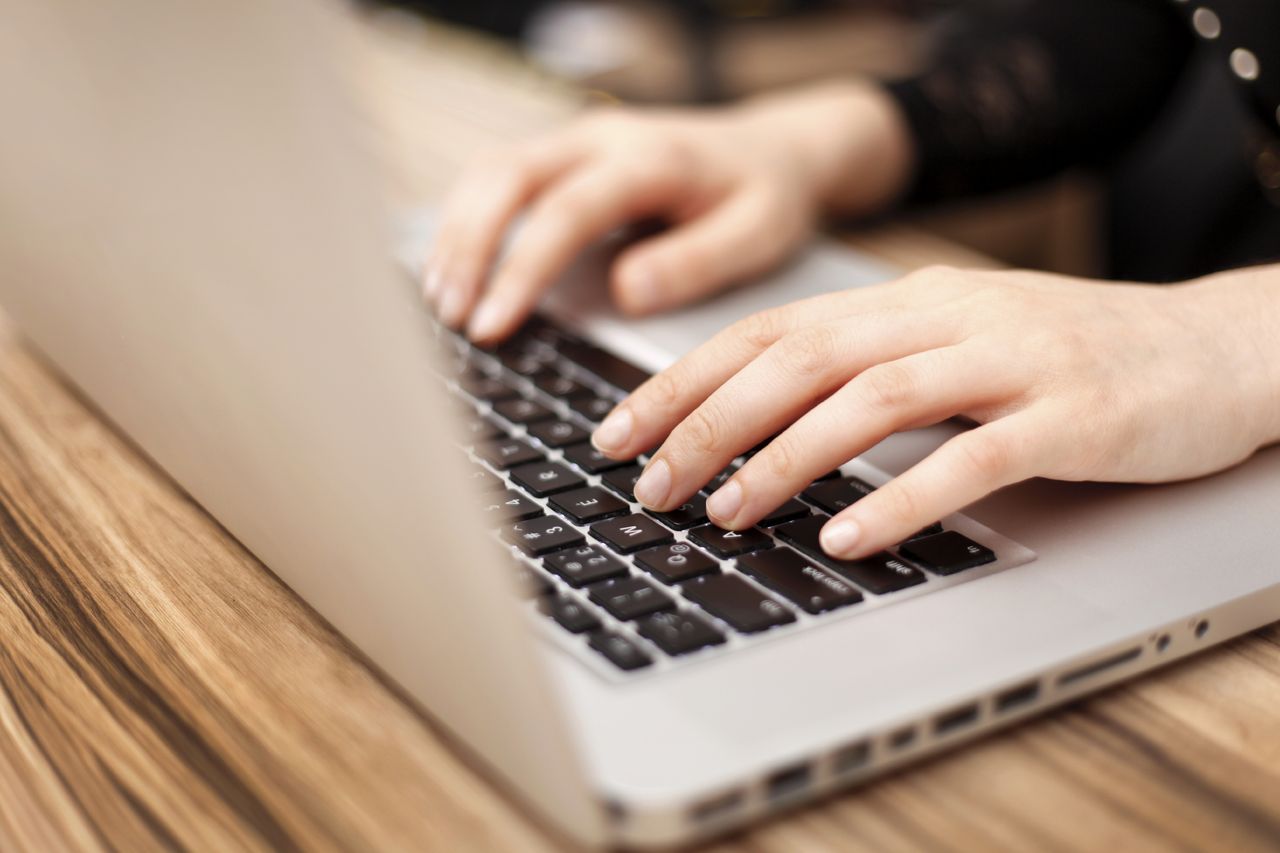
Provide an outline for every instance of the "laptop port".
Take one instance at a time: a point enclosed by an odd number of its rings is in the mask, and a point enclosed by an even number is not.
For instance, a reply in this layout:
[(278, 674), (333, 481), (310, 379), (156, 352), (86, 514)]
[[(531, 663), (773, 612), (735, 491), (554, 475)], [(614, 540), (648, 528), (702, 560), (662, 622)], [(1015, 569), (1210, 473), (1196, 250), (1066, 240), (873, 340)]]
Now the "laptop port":
[(790, 797), (799, 793), (808, 787), (812, 776), (812, 772), (808, 764), (804, 763), (780, 770), (768, 777), (766, 784), (767, 797), (771, 800), (776, 800)]
[(701, 824), (712, 823), (726, 818), (740, 809), (745, 801), (745, 794), (740, 790), (733, 790), (696, 804), (690, 809), (689, 816), (694, 823)]
[(997, 694), (995, 698), (995, 709), (997, 713), (1007, 713), (1032, 704), (1040, 697), (1040, 685), (1038, 681), (1030, 681), (1010, 688)]
[(889, 742), (892, 749), (897, 750), (905, 749), (914, 743), (917, 735), (917, 731), (915, 727), (908, 727), (897, 731), (892, 734)]
[(1058, 686), (1068, 686), (1089, 679), (1106, 671), (1130, 662), (1140, 656), (1142, 648), (1138, 646), (1121, 652), (1064, 673), (1057, 680)]
[(861, 741), (842, 749), (833, 755), (832, 764), (833, 773), (838, 776), (849, 774), (868, 765), (870, 757), (870, 744), (866, 741)]
[(941, 736), (949, 734), (969, 726), (976, 722), (979, 716), (979, 708), (976, 703), (954, 709), (939, 716), (934, 721), (933, 727), (935, 735)]

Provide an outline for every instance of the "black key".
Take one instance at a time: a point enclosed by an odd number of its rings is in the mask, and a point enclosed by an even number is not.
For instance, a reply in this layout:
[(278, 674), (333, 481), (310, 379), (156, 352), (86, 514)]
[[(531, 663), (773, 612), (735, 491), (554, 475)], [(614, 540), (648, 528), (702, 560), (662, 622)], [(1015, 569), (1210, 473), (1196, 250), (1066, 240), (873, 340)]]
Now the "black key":
[(589, 443), (572, 445), (564, 450), (564, 456), (567, 461), (589, 474), (598, 474), (634, 464), (629, 460), (616, 460), (608, 458)]
[(706, 511), (706, 498), (701, 495), (695, 495), (686, 503), (672, 511), (663, 513), (649, 511), (649, 514), (666, 525), (676, 530), (685, 530), (708, 523), (708, 517)]
[(505, 432), (498, 426), (484, 417), (478, 416), (463, 418), (462, 432), (465, 440), (475, 443), (505, 436)]
[(905, 543), (898, 548), (901, 555), (912, 561), (920, 564), (938, 574), (947, 575), (992, 562), (996, 559), (996, 555), (988, 548), (955, 531), (946, 531), (941, 533)]
[(568, 517), (576, 523), (586, 524), (616, 515), (629, 512), (629, 505), (601, 489), (594, 487), (584, 487), (554, 495), (549, 502), (552, 509)]
[(515, 571), (516, 590), (518, 595), (524, 598), (532, 598), (536, 596), (543, 596), (552, 593), (555, 586), (547, 579), (523, 563), (517, 563)]
[(896, 591), (925, 581), (925, 576), (900, 560), (894, 560), (889, 554), (877, 555), (861, 560), (842, 560), (827, 555), (822, 549), (820, 543), (820, 531), (829, 520), (824, 516), (813, 516), (806, 519), (785, 525), (777, 529), (779, 537), (792, 545), (817, 562), (870, 591), (879, 594)]
[(638, 621), (635, 626), (641, 635), (652, 642), (668, 655), (677, 656), (710, 646), (722, 644), (725, 640), (724, 635), (702, 617), (687, 611), (674, 611), (654, 614)]
[(486, 470), (477, 467), (468, 476), (473, 482), (477, 483), (481, 491), (485, 493), (506, 491), (506, 483)]
[(558, 463), (543, 461), (520, 466), (511, 470), (510, 475), (513, 481), (536, 497), (544, 497), (559, 492), (584, 486), (586, 482), (577, 474)]
[(610, 400), (591, 395), (587, 396), (580, 396), (570, 398), (566, 401), (569, 408), (581, 415), (589, 421), (599, 423), (614, 407), (616, 403)]
[(760, 526), (769, 527), (806, 517), (810, 514), (809, 508), (803, 503), (796, 499), (792, 498), (768, 514), (759, 522)]
[(617, 619), (625, 621), (674, 608), (674, 600), (669, 596), (646, 580), (638, 577), (625, 577), (596, 584), (589, 588), (589, 598), (604, 608)]
[(522, 440), (513, 438), (506, 438), (499, 440), (483, 442), (475, 448), (476, 455), (495, 468), (504, 469), (534, 461), (544, 459), (543, 454)]
[(774, 543), (768, 535), (756, 529), (749, 529), (742, 531), (730, 531), (709, 525), (691, 531), (690, 537), (694, 542), (707, 548), (720, 557), (727, 558), (750, 552), (773, 547)]
[(574, 397), (592, 395), (591, 391), (579, 382), (548, 369), (541, 372), (532, 378), (536, 387), (553, 398), (567, 400)]
[(795, 621), (795, 616), (781, 603), (769, 596), (762, 593), (740, 577), (730, 574), (720, 574), (697, 577), (682, 586), (684, 596), (742, 633), (755, 633)]
[(556, 418), (554, 412), (541, 404), (534, 401), (522, 398), (517, 398), (494, 403), (494, 411), (499, 415), (516, 424), (525, 425)]
[(589, 343), (573, 340), (563, 340), (558, 343), (557, 348), (561, 355), (608, 384), (627, 393), (633, 392), (650, 376), (647, 372)]
[(615, 550), (624, 553), (630, 553), (673, 541), (671, 533), (647, 516), (639, 514), (632, 514), (596, 523), (590, 528), (592, 536), (603, 541)]
[(589, 434), (575, 424), (565, 421), (552, 420), (534, 424), (528, 427), (528, 434), (550, 448), (560, 448), (588, 440)]
[(521, 376), (533, 376), (546, 368), (547, 358), (539, 353), (530, 351), (518, 345), (500, 347), (495, 354), (504, 367)]
[(480, 373), (468, 373), (459, 378), (459, 385), (463, 391), (475, 398), (491, 402), (513, 399), (519, 396), (518, 391), (500, 379)]
[(837, 478), (842, 475), (841, 470), (837, 469), (828, 472), (817, 478), (812, 482), (817, 483)]
[(798, 554), (787, 549), (779, 548), (740, 557), (737, 562), (739, 569), (790, 600), (809, 613), (817, 614), (860, 602), (863, 596), (850, 584), (819, 569)]
[(850, 476), (818, 483), (805, 490), (802, 494), (803, 499), (829, 514), (834, 515), (841, 511), (872, 492), (873, 487), (856, 478)]
[(665, 583), (670, 584), (681, 583), (690, 578), (706, 573), (719, 571), (719, 564), (709, 556), (685, 542), (676, 542), (644, 550), (635, 555), (636, 564), (653, 574)]
[(588, 644), (592, 649), (602, 654), (612, 663), (625, 671), (631, 671), (648, 666), (652, 663), (652, 658), (633, 641), (618, 633), (606, 630), (600, 630), (589, 635)]
[(702, 493), (709, 496), (723, 486), (738, 469), (738, 465), (734, 464), (727, 467), (714, 477), (705, 485), (701, 489)]
[(589, 545), (582, 546), (551, 555), (544, 560), (544, 567), (562, 578), (575, 588), (628, 574), (626, 566), (616, 558), (596, 546)]
[(635, 501), (634, 488), (643, 472), (643, 467), (637, 464), (630, 464), (624, 467), (615, 469), (602, 475), (602, 483), (630, 501)]
[(599, 619), (584, 605), (567, 597), (555, 595), (545, 595), (538, 602), (539, 610), (550, 617), (567, 630), (573, 633), (581, 633), (599, 628), (601, 624)]
[(505, 493), (491, 495), (489, 501), (484, 506), (483, 510), (486, 517), (508, 523), (526, 520), (543, 515), (542, 509), (527, 498), (508, 489)]
[(531, 556), (542, 556), (553, 552), (584, 543), (584, 537), (563, 520), (551, 517), (542, 517), (517, 523), (504, 529), (504, 539)]

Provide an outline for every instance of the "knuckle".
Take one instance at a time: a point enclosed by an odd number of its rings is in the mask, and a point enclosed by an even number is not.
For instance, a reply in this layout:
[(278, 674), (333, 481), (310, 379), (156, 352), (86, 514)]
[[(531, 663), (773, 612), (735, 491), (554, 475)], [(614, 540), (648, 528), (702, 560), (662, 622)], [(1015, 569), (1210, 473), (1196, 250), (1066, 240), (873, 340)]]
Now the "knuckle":
[(665, 410), (673, 408), (682, 396), (680, 384), (670, 371), (663, 371), (653, 376), (644, 386), (645, 406), (653, 406)]
[(709, 454), (720, 448), (724, 435), (722, 420), (712, 407), (703, 405), (689, 415), (679, 429), (679, 444), (686, 447), (693, 455), (700, 456)]
[(765, 350), (779, 340), (786, 331), (786, 324), (783, 320), (783, 316), (778, 310), (766, 310), (751, 315), (736, 323), (730, 332), (754, 349)]
[(798, 454), (794, 441), (784, 435), (774, 439), (757, 458), (762, 462), (762, 473), (772, 478), (789, 478), (797, 469), (797, 462)]
[(779, 344), (781, 358), (787, 368), (801, 375), (821, 374), (830, 368), (836, 356), (838, 344), (835, 330), (828, 326), (819, 325), (805, 328), (792, 333), (783, 338)]
[(892, 487), (884, 487), (878, 493), (881, 500), (883, 513), (890, 523), (896, 526), (913, 526), (921, 516), (923, 499), (914, 486), (897, 481)]
[(896, 409), (912, 401), (917, 393), (917, 380), (912, 370), (901, 365), (893, 363), (886, 363), (869, 369), (860, 376), (861, 396), (868, 407), (878, 410), (891, 410)]
[(1008, 439), (992, 434), (981, 435), (975, 432), (962, 436), (968, 440), (958, 441), (956, 449), (967, 471), (985, 483), (1002, 479), (1012, 466), (1014, 455), (1011, 443)]

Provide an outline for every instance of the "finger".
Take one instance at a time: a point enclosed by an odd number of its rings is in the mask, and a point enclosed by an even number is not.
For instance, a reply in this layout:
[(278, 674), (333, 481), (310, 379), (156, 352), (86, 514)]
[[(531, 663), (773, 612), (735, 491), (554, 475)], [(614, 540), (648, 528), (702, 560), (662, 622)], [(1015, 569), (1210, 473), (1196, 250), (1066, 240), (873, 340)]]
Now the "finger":
[(912, 468), (834, 517), (823, 529), (821, 541), (824, 550), (836, 558), (858, 559), (907, 539), (910, 535), (1000, 488), (1033, 476), (1038, 469), (1036, 438), (1043, 430), (1038, 420), (1029, 412), (1017, 413), (956, 436)]
[(508, 228), (517, 213), (544, 189), (579, 163), (584, 155), (584, 146), (571, 134), (561, 134), (531, 144), (516, 152), (487, 159), (470, 168), (455, 186), (443, 207), (440, 230), (424, 267), (424, 293), (433, 303), (442, 321), (454, 328), (459, 327), (469, 314)]
[(1015, 394), (1019, 385), (1016, 373), (995, 362), (985, 351), (960, 345), (929, 349), (869, 367), (800, 418), (747, 463), (706, 502), (711, 521), (729, 529), (746, 529), (823, 475), (869, 449), (893, 433), (943, 420), (964, 411), (986, 406)]
[(585, 247), (621, 225), (638, 218), (658, 213), (682, 199), (689, 192), (690, 178), (669, 164), (655, 163), (639, 164), (617, 159), (587, 165), (547, 191), (534, 206), (494, 278), (492, 285), (473, 317), (467, 334), (480, 344), (496, 341), (515, 329), (532, 308), (539, 296)]
[(950, 343), (951, 328), (930, 322), (913, 322), (903, 314), (859, 314), (837, 322), (813, 324), (787, 335), (716, 390), (671, 432), (636, 485), (636, 499), (647, 507), (661, 511), (680, 504), (737, 456), (792, 422), (847, 381), (875, 365)]
[(642, 315), (697, 301), (734, 283), (765, 272), (783, 260), (809, 230), (808, 217), (779, 215), (776, 202), (763, 192), (744, 192), (730, 196), (719, 205), (661, 235), (643, 241), (625, 250), (614, 265), (611, 285), (615, 300), (624, 313)]
[(727, 327), (667, 369), (650, 378), (609, 414), (591, 438), (598, 450), (613, 458), (631, 458), (655, 446), (703, 400), (750, 362), (788, 333), (807, 325), (843, 315), (840, 306), (848, 297), (844, 292), (813, 297), (752, 315)]

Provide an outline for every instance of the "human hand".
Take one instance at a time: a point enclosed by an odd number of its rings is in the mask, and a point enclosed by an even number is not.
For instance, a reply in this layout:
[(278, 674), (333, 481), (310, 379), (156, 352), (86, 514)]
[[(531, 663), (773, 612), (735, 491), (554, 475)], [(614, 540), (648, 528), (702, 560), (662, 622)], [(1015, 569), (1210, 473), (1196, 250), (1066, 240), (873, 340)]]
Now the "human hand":
[[(518, 328), (543, 292), (584, 247), (628, 222), (661, 216), (672, 228), (626, 249), (612, 267), (610, 285), (617, 304), (629, 314), (644, 314), (688, 303), (763, 271), (785, 258), (807, 238), (819, 213), (830, 210), (859, 214), (886, 204), (906, 181), (910, 152), (901, 121), (887, 95), (870, 85), (845, 83), (716, 110), (602, 110), (552, 134), (484, 158), (467, 171), (446, 202), (438, 235), (425, 268), (424, 293), (446, 325), (462, 328), (479, 344), (493, 344)], [(505, 233), (522, 211), (527, 217), (504, 259), (496, 261)]]
[(1067, 480), (1154, 482), (1196, 477), (1234, 465), (1280, 435), (1280, 268), (1274, 268), (1266, 288), (1209, 279), (1173, 287), (1093, 283), (1031, 272), (982, 272), (932, 267), (885, 285), (825, 295), (766, 312), (737, 323), (638, 389), (612, 412), (592, 438), (608, 456), (627, 459), (663, 441), (634, 490), (640, 503), (659, 512), (679, 506), (743, 451), (782, 431), (707, 501), (708, 514), (721, 527), (744, 530), (824, 473), (865, 451), (892, 433), (963, 415), (980, 425), (952, 439), (916, 466), (840, 513), (823, 528), (822, 547), (834, 557), (858, 558), (880, 550), (1005, 485), (1036, 476)]

